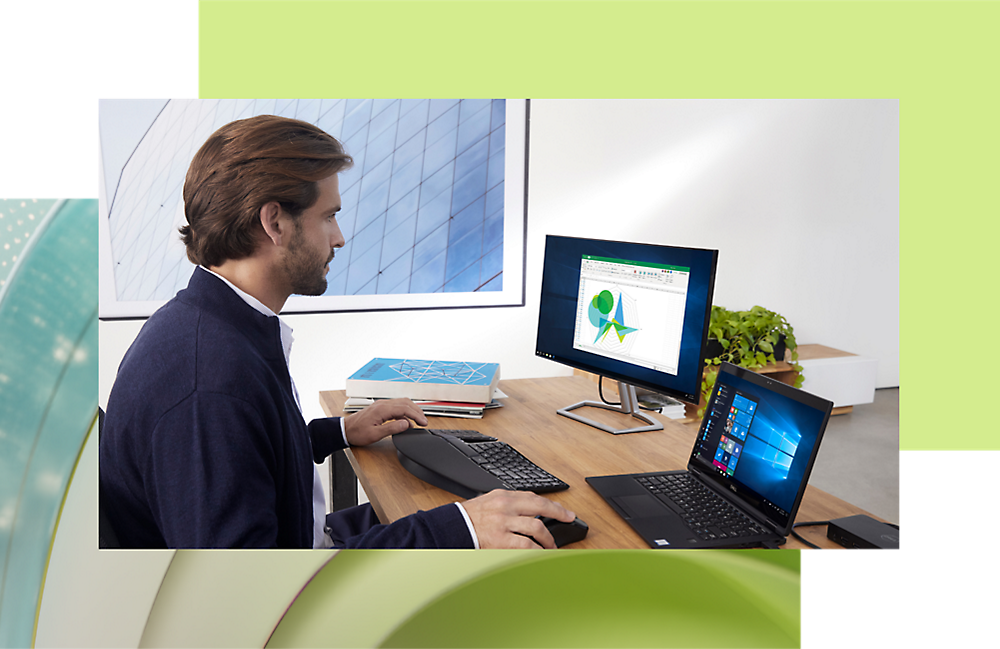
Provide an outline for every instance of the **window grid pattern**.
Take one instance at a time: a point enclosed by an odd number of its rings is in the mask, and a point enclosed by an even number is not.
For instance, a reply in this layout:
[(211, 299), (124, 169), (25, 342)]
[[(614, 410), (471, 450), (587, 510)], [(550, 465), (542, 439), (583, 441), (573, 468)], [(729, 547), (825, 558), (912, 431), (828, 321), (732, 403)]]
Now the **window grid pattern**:
[(321, 100), (171, 100), (159, 114), (120, 173), (108, 213), (117, 297), (119, 301), (167, 300), (185, 286), (193, 270), (176, 230), (184, 224), (182, 186), (190, 160), (212, 132), (231, 121), (261, 114), (275, 114), (311, 122), (342, 141), (356, 164), (339, 177), (344, 209), (337, 217), (347, 242), (331, 268), (326, 295), (500, 291), (502, 287), (505, 139), (505, 100), (482, 99), (325, 99)]

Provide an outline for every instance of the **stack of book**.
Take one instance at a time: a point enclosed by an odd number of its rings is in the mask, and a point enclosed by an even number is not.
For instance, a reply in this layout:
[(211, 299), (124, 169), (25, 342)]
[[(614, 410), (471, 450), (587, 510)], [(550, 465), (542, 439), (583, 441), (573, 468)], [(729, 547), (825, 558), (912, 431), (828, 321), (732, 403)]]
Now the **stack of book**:
[(638, 388), (636, 390), (638, 403), (651, 410), (655, 410), (667, 417), (673, 419), (681, 419), (685, 418), (685, 404), (681, 401), (663, 394)]
[(684, 403), (670, 397), (665, 397), (665, 402), (661, 407), (660, 413), (672, 419), (682, 419), (686, 417)]
[(404, 397), (412, 400), (428, 415), (470, 418), (481, 418), (485, 410), (502, 405), (494, 398), (499, 378), (499, 364), (401, 359), (375, 358), (348, 378), (346, 384), (347, 399), (344, 409), (345, 414), (355, 412), (379, 400)]

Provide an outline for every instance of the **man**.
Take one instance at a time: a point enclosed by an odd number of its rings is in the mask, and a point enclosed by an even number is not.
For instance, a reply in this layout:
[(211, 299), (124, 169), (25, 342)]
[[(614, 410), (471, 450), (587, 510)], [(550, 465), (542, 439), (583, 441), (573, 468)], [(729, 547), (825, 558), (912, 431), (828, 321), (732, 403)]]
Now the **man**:
[(109, 401), (100, 447), (101, 500), (123, 547), (548, 547), (555, 545), (537, 514), (572, 522), (574, 514), (548, 499), (529, 493), (495, 491), (475, 499), (417, 513), (388, 525), (380, 524), (369, 505), (327, 515), (315, 463), (346, 446), (363, 446), (428, 420), (408, 398), (381, 402), (347, 418), (327, 418), (305, 423), (288, 367), (292, 329), (277, 316), (290, 294), (322, 295), (333, 254), (346, 243), (334, 216), (342, 208), (337, 175), (353, 163), (338, 141), (309, 123), (271, 116), (260, 116), (224, 125), (205, 142), (190, 164), (183, 191), (188, 225), (180, 229), (189, 259), (197, 265), (188, 286), (149, 319), (122, 361)]

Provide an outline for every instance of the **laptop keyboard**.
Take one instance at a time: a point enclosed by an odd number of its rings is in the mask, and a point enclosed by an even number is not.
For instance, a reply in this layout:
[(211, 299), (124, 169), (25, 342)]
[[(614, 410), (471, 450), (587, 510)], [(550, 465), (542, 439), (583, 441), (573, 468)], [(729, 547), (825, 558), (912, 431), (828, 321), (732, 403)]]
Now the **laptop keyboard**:
[(635, 479), (638, 483), (662, 500), (671, 502), (676, 506), (671, 508), (678, 511), (692, 531), (704, 540), (728, 539), (755, 536), (768, 532), (728, 502), (688, 474), (638, 476)]

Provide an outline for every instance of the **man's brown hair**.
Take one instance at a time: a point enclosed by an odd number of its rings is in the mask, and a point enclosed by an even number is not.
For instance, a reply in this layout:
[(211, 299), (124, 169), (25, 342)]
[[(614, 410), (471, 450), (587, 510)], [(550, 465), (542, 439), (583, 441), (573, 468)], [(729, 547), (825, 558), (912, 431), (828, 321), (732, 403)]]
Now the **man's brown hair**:
[(339, 141), (312, 124), (298, 120), (270, 115), (263, 115), (228, 123), (213, 133), (195, 155), (186, 175), (183, 195), (187, 225), (179, 229), (189, 257), (193, 263), (205, 266), (217, 266), (227, 260), (238, 260), (252, 255), (264, 230), (259, 219), (260, 208), (272, 201), (277, 201), (287, 213), (295, 218), (316, 202), (319, 192), (316, 182), (351, 167), (353, 162)]

